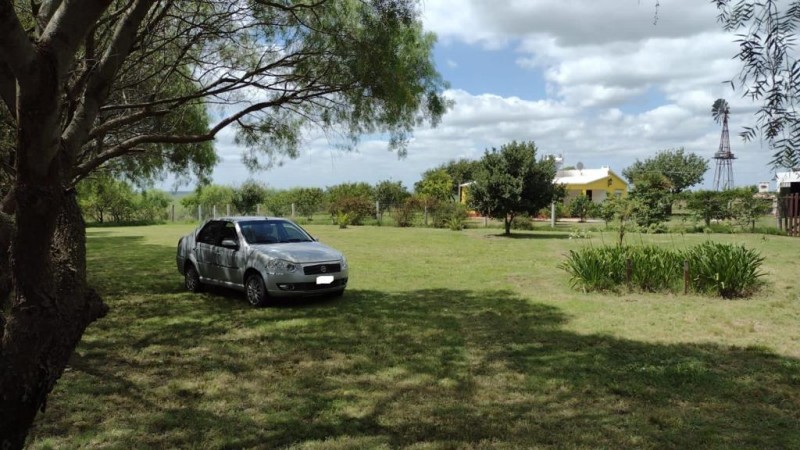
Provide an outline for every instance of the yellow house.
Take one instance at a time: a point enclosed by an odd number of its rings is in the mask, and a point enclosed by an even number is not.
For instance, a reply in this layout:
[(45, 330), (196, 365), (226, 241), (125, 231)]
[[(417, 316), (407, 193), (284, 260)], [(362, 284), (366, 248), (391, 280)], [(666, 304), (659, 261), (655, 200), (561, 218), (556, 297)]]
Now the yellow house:
[(553, 183), (565, 185), (566, 191), (565, 203), (567, 204), (574, 198), (582, 194), (587, 196), (593, 203), (601, 203), (607, 198), (612, 196), (621, 197), (626, 197), (628, 193), (628, 184), (620, 177), (608, 168), (604, 167), (599, 169), (565, 170), (559, 170)]
[[(595, 203), (601, 203), (610, 196), (624, 197), (628, 196), (628, 184), (609, 168), (605, 167), (600, 169), (564, 170), (559, 170), (553, 183), (566, 185), (566, 196), (564, 201), (567, 205), (574, 198), (582, 194), (587, 196)], [(461, 204), (467, 204), (469, 197), (469, 189), (472, 182), (459, 184), (458, 198)]]

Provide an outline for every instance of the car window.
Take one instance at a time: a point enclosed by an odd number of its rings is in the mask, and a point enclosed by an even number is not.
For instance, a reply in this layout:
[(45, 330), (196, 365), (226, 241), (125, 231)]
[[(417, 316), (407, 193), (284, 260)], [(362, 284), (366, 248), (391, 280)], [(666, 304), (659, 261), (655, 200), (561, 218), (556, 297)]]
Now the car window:
[(244, 221), (239, 223), (242, 235), (247, 243), (252, 244), (273, 244), (289, 242), (302, 242), (311, 241), (311, 238), (301, 229), (290, 222), (283, 220), (260, 220), (256, 221)]
[(239, 225), (243, 236), (246, 242), (250, 244), (264, 244), (277, 243), (279, 240), (274, 221), (262, 220), (260, 221), (254, 221), (240, 222)]
[(224, 222), (218, 221), (211, 221), (205, 225), (198, 235), (197, 242), (212, 245), (217, 245), (219, 241), (221, 231), (224, 226)]
[(289, 222), (284, 222), (280, 228), (282, 232), (281, 235), (281, 242), (303, 242), (310, 241), (309, 236), (305, 232), (301, 230), (293, 224)]
[(232, 222), (224, 222), (224, 226), (222, 227), (220, 235), (219, 240), (216, 245), (221, 245), (222, 240), (229, 239), (238, 242), (238, 238), (236, 233), (235, 226)]

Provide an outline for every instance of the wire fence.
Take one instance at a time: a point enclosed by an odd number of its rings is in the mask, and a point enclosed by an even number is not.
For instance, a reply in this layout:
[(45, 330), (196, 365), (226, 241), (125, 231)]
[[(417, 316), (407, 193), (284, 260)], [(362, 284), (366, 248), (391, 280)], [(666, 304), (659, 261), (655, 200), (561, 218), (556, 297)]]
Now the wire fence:
[[(337, 224), (341, 219), (337, 211), (332, 211), (330, 205), (322, 204), (313, 209), (303, 208), (294, 203), (271, 208), (264, 204), (257, 205), (251, 211), (241, 211), (232, 204), (205, 204), (186, 206), (176, 202), (167, 207), (163, 219), (169, 222), (203, 222), (207, 220), (225, 217), (253, 215), (258, 216), (272, 216), (289, 218), (299, 223), (330, 223)], [(443, 226), (443, 222), (453, 215), (459, 204), (417, 205), (410, 206), (405, 203), (381, 203), (377, 201), (348, 212), (350, 224), (359, 225), (415, 226)], [(489, 227), (493, 220), (471, 211), (466, 211), (464, 220), (467, 225)]]

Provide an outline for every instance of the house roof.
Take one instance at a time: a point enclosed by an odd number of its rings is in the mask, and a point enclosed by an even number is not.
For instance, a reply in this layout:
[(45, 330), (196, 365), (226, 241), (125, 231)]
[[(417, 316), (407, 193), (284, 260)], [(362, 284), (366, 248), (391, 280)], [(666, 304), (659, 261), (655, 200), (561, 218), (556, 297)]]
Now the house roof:
[(787, 183), (800, 182), (800, 171), (792, 171), (788, 172), (780, 172), (776, 173), (776, 178), (779, 188), (782, 183)]
[(607, 178), (612, 175), (620, 179), (623, 183), (628, 184), (607, 167), (605, 168), (596, 169), (568, 170), (559, 170), (553, 183), (572, 185), (579, 185), (588, 184), (603, 179)]

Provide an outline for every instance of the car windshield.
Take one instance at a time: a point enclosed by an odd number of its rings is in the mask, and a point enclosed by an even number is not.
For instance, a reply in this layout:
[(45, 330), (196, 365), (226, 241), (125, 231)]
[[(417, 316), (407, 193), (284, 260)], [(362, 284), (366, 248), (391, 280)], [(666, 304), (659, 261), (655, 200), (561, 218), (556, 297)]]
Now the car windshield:
[(239, 222), (240, 229), (244, 238), (248, 244), (275, 244), (301, 242), (310, 242), (313, 240), (303, 229), (289, 221), (281, 220), (255, 220)]

